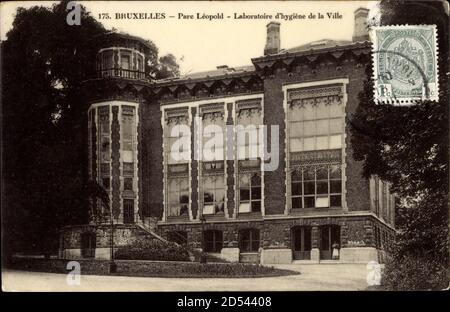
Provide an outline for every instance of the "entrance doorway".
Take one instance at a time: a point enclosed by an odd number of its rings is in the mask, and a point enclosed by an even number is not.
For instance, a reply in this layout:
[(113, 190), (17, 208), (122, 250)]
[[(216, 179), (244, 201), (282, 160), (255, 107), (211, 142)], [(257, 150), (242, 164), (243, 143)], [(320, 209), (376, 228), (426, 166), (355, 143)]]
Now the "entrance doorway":
[(311, 228), (303, 226), (297, 226), (292, 228), (291, 232), (293, 257), (294, 260), (311, 260)]
[(338, 244), (340, 249), (341, 242), (340, 244), (340, 226), (336, 225), (326, 225), (320, 227), (320, 260), (332, 260), (333, 245)]

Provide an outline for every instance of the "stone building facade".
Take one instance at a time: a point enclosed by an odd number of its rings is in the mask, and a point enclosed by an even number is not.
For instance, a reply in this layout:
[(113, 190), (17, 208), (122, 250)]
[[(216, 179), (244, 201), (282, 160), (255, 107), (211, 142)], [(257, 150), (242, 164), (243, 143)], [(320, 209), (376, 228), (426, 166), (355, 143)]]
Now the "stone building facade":
[[(390, 193), (390, 185), (374, 176), (368, 179), (362, 176), (362, 164), (353, 159), (350, 138), (350, 118), (358, 104), (358, 93), (363, 89), (366, 67), (370, 65), (370, 43), (366, 29), (367, 9), (358, 9), (355, 13), (354, 41), (324, 40), (289, 49), (280, 49), (280, 23), (272, 22), (267, 25), (267, 40), (263, 56), (252, 59), (252, 65), (234, 68), (219, 65), (216, 70), (161, 80), (149, 79), (146, 63), (150, 49), (148, 42), (136, 37), (115, 33), (107, 35), (97, 58), (97, 77), (84, 82), (83, 100), (88, 106), (87, 114), (89, 133), (89, 177), (101, 184), (108, 193), (112, 210), (107, 210), (96, 200), (92, 202), (92, 208), (104, 209), (105, 221), (63, 229), (61, 237), (61, 256), (72, 258), (91, 256), (108, 259), (108, 242), (110, 215), (113, 219), (117, 246), (126, 245), (139, 236), (172, 240), (234, 262), (287, 263), (294, 261), (320, 261), (361, 262), (380, 260), (394, 233), (395, 196)], [(214, 145), (214, 157), (205, 157), (203, 149), (213, 135), (196, 127), (197, 121), (226, 133)], [(265, 150), (262, 154), (249, 155), (254, 148)], [(267, 127), (266, 137), (259, 136), (263, 125)], [(276, 167), (268, 169), (276, 161)]]

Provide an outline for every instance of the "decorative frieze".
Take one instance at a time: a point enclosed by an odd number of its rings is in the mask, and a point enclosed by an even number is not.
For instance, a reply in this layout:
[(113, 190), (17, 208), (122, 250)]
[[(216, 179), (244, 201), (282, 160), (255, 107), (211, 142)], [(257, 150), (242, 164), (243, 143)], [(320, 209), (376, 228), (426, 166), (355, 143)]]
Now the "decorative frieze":
[(296, 152), (290, 153), (290, 161), (292, 165), (308, 164), (321, 163), (341, 163), (342, 157), (342, 152), (340, 148), (335, 150), (320, 150), (316, 151)]
[(291, 106), (298, 105), (302, 106), (306, 104), (317, 104), (321, 103), (328, 104), (341, 104), (343, 97), (342, 85), (334, 86), (306, 88), (302, 88), (290, 90), (289, 89), (287, 102)]
[(171, 125), (176, 124), (174, 125), (184, 124), (188, 124), (189, 119), (188, 110), (185, 108), (181, 109), (166, 110), (165, 115), (165, 121), (167, 125)]

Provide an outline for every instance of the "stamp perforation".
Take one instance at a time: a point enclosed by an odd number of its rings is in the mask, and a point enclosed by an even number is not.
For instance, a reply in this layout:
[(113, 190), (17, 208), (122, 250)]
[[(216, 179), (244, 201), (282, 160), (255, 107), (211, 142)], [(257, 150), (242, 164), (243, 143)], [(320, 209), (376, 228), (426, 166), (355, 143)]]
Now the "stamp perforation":
[[(390, 104), (402, 106), (411, 105), (424, 100), (439, 101), (439, 69), (438, 58), (439, 54), (437, 29), (436, 25), (427, 25), (423, 24), (413, 25), (406, 24), (400, 25), (395, 25), (372, 26), (370, 30), (371, 38), (373, 43), (372, 48), (372, 65), (373, 73), (372, 78), (374, 83), (373, 87), (374, 99), (378, 104)], [(434, 71), (433, 76), (435, 82), (432, 84), (425, 81), (421, 97), (415, 96), (388, 96), (380, 96), (379, 91), (379, 86), (378, 84), (380, 77), (378, 62), (381, 54), (382, 49), (380, 49), (376, 31), (382, 31), (384, 30), (388, 31), (403, 30), (422, 30), (424, 31), (431, 30), (433, 42), (430, 43), (431, 47), (433, 50), (433, 67)], [(431, 92), (429, 87), (432, 87), (434, 94), (426, 95), (426, 92)], [(423, 79), (426, 75), (420, 71), (419, 71)], [(402, 56), (414, 64), (414, 63), (404, 55)], [(391, 53), (395, 54), (398, 52), (393, 52)]]

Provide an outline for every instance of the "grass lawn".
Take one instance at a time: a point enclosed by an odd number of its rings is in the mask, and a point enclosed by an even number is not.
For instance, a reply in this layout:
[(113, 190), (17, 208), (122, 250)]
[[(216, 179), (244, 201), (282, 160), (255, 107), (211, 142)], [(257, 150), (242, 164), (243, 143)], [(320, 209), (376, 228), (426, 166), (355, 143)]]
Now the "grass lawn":
[[(233, 263), (211, 263), (203, 264), (196, 262), (154, 261), (126, 260), (116, 260), (117, 269), (115, 273), (109, 273), (109, 268), (110, 262), (107, 260), (74, 260), (80, 263), (81, 274), (92, 275), (112, 275), (127, 276), (150, 277), (198, 278), (246, 278), (284, 276), (301, 274), (299, 272), (267, 266), (253, 264)], [(15, 258), (8, 266), (9, 268), (19, 270), (44, 272), (59, 273), (68, 273), (67, 265), (71, 260), (55, 259), (45, 259)]]

